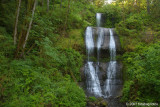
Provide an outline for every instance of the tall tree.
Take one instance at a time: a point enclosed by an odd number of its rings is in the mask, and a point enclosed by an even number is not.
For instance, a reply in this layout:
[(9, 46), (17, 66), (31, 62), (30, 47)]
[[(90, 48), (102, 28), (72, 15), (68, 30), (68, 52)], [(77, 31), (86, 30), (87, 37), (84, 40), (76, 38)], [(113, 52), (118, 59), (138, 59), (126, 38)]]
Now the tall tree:
[[(25, 20), (24, 23), (25, 23), (24, 26), (26, 27), (23, 27), (21, 32), (20, 35), (18, 44), (16, 53), (15, 57), (17, 58), (24, 57), (24, 52), (26, 45), (29, 35), (29, 34), (33, 20), (34, 15), (36, 7), (37, 1), (38, 0), (29, 0), (28, 3), (28, 7), (26, 15), (27, 13), (26, 17), (27, 16), (29, 15), (30, 17), (30, 11), (32, 11), (31, 17), (29, 22)], [(27, 31), (26, 29), (27, 26)], [(34, 9), (31, 9), (32, 8)]]
[(17, 29), (19, 16), (21, 3), (21, 0), (17, 0), (19, 1), (16, 3), (18, 3), (17, 7), (16, 16), (15, 23), (13, 36), (14, 40), (14, 45), (16, 45), (17, 39)]
[(62, 0), (61, 0), (60, 4), (60, 8), (62, 8)]
[(147, 11), (149, 15), (150, 13), (150, 0), (147, 0)]
[(33, 21), (34, 13), (35, 13), (36, 5), (37, 1), (36, 3), (37, 0), (35, 0), (32, 12), (32, 16), (31, 19), (29, 23), (29, 25), (26, 36), (23, 46), (23, 48), (25, 48), (27, 40), (28, 40), (28, 38), (31, 27)]
[(47, 0), (47, 11), (49, 11), (49, 0)]
[(160, 17), (159, 19), (160, 15), (160, 0), (152, 0), (152, 4), (150, 9), (152, 10), (150, 12), (152, 17), (154, 18), (158, 21), (160, 21)]

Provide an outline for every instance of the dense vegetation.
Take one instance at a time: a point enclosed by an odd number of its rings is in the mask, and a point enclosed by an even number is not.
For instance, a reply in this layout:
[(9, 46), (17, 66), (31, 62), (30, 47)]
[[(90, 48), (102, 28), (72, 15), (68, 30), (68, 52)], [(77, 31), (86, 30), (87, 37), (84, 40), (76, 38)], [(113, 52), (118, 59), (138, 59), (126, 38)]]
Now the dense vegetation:
[[(124, 84), (122, 101), (126, 102), (130, 101), (149, 102), (160, 102), (160, 41), (160, 0), (118, 0), (114, 3), (106, 5), (105, 6), (103, 0), (35, 0), (0, 0), (0, 106), (6, 106), (13, 107), (18, 105), (23, 107), (24, 106), (28, 107), (37, 106), (55, 106), (82, 107), (86, 105), (86, 100), (84, 92), (78, 85), (78, 82), (81, 81), (80, 72), (79, 72), (85, 58), (85, 52), (84, 39), (83, 37), (86, 26), (90, 26), (95, 24), (95, 12), (103, 12), (106, 16), (106, 20), (105, 27), (115, 27), (118, 34), (119, 34), (122, 46), (122, 50), (123, 56), (119, 59), (123, 61), (124, 65), (123, 75), (124, 73)], [(18, 15), (18, 21), (16, 20)], [(19, 10), (19, 16), (18, 13), (18, 8)]]
[(127, 102), (131, 101), (132, 102), (156, 102), (160, 103), (160, 78), (159, 80), (160, 74), (160, 20), (160, 1), (156, 0), (117, 0), (116, 3), (110, 4), (112, 5), (107, 5), (100, 9), (99, 11), (100, 11), (106, 14), (106, 27), (115, 27), (118, 34), (119, 34), (122, 46), (122, 50), (123, 56), (118, 58), (120, 59), (119, 60), (123, 61), (124, 67), (123, 71), (124, 83), (122, 101)]
[[(47, 0), (49, 1), (41, 0), (1, 0), (0, 3), (0, 70), (0, 106), (7, 106), (12, 107), (17, 105), (21, 107), (26, 106), (26, 107), (39, 106), (60, 106), (81, 107), (85, 106), (86, 102), (84, 91), (77, 84), (81, 79), (79, 70), (83, 63), (84, 51), (84, 45), (83, 34), (85, 27), (94, 23), (94, 20), (90, 20), (95, 16), (94, 6), (89, 1), (85, 0), (74, 1), (68, 0), (63, 1), (57, 0)], [(15, 31), (16, 24), (17, 22), (17, 34), (13, 35)], [(18, 10), (19, 7), (19, 13), (18, 20), (16, 23)], [(28, 39), (27, 36), (27, 32), (29, 32)], [(14, 35), (15, 37), (13, 40)]]

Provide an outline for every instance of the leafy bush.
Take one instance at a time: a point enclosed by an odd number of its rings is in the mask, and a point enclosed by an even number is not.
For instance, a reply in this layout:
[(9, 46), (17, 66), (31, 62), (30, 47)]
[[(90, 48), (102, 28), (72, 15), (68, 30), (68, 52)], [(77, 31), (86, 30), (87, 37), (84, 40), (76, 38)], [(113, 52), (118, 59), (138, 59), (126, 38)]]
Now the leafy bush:
[(122, 15), (121, 17), (122, 13), (122, 9), (118, 6), (113, 4), (108, 4), (106, 5), (102, 8), (97, 11), (101, 12), (105, 14), (105, 26), (103, 27), (110, 28), (114, 28), (116, 24), (120, 22), (122, 19)]
[(88, 97), (89, 101), (94, 102), (97, 100), (95, 97), (89, 97), (89, 99)]
[[(14, 1), (9, 1), (11, 2), (6, 2), (0, 3), (0, 26), (1, 26), (5, 27), (7, 32), (10, 33), (14, 32), (13, 31), (12, 28), (13, 30), (14, 21), (14, 17), (16, 8), (15, 5), (16, 7), (16, 2)], [(9, 13), (11, 14), (8, 14)]]
[(116, 25), (116, 29), (119, 34), (123, 36), (135, 36), (139, 35), (139, 34), (144, 28), (143, 29), (144, 25), (143, 27), (144, 24), (140, 15), (135, 14), (131, 16), (124, 21), (122, 21), (118, 24)]
[[(43, 42), (41, 42), (41, 45), (40, 45), (42, 49), (42, 51), (41, 55), (43, 59), (42, 63), (44, 63), (42, 64), (48, 68), (50, 68), (54, 67), (60, 70), (65, 74), (69, 74), (73, 75), (71, 74), (73, 73), (77, 79), (78, 80), (80, 80), (80, 74), (79, 70), (82, 65), (83, 60), (82, 59), (82, 54), (81, 56), (79, 52), (78, 52), (73, 49), (70, 48), (66, 49), (68, 48), (62, 49), (64, 48), (57, 48), (59, 47), (55, 48), (51, 46), (53, 45), (52, 42), (48, 39), (50, 38), (45, 38)], [(49, 63), (46, 63), (47, 62)]]
[(5, 33), (1, 35), (1, 31), (0, 34), (0, 55), (2, 56), (9, 57), (13, 58), (15, 47), (13, 44), (13, 41), (11, 37), (6, 33)]
[(143, 25), (141, 17), (136, 15), (136, 14), (132, 16), (129, 17), (131, 18), (126, 19), (126, 28), (129, 29), (134, 29), (139, 31), (142, 30), (142, 25)]
[(3, 102), (5, 99), (5, 103), (1, 102), (1, 106), (16, 106), (17, 104), (20, 106), (40, 106), (44, 105), (61, 106), (74, 106), (81, 107), (85, 106), (85, 95), (82, 89), (77, 86), (76, 83), (72, 82), (69, 75), (63, 76), (62, 75), (58, 70), (53, 68), (51, 69), (47, 69), (41, 66), (37, 66), (32, 60), (28, 59), (24, 60), (26, 61), (20, 60), (15, 60), (11, 61), (10, 66), (3, 64), (2, 63), (2, 67), (0, 69), (2, 71), (0, 75), (1, 81), (0, 80), (1, 88), (1, 93), (0, 95)]
[[(67, 48), (63, 48), (58, 46), (54, 43), (56, 39), (57, 35), (53, 34), (54, 30), (49, 20), (44, 24), (45, 20), (39, 17), (35, 17), (34, 23), (33, 28), (31, 32), (31, 37), (28, 43), (35, 41), (36, 47), (33, 48), (31, 52), (26, 55), (25, 59), (13, 60), (12, 58), (14, 54), (15, 47), (13, 44), (13, 40), (10, 35), (6, 32), (5, 28), (0, 28), (0, 57), (0, 65), (1, 63), (0, 70), (0, 96), (1, 100), (0, 102), (0, 106), (18, 106), (16, 105), (23, 106), (30, 106), (34, 107), (39, 106), (61, 106), (80, 107), (84, 107), (86, 104), (84, 91), (73, 81), (73, 76), (78, 82), (80, 79), (80, 74), (79, 70), (82, 65), (83, 60), (82, 59), (82, 55), (78, 52), (71, 48), (73, 47)], [(45, 25), (44, 29), (40, 28)], [(75, 38), (74, 35), (72, 35), (72, 38)], [(72, 75), (72, 79), (70, 78)], [(65, 45), (67, 44), (62, 44)]]
[[(123, 55), (125, 62), (123, 62), (127, 65), (127, 69), (126, 71), (128, 78), (129, 81), (132, 81), (132, 88), (130, 84), (129, 86), (127, 81), (124, 86), (125, 86), (124, 91), (123, 89), (124, 94), (123, 99), (128, 100), (138, 101), (145, 102), (160, 102), (160, 92), (159, 94), (160, 86), (160, 78), (159, 80), (160, 73), (159, 68), (160, 70), (159, 62), (160, 64), (160, 55), (159, 57), (160, 52), (159, 47), (160, 49), (160, 42), (158, 42), (150, 46), (138, 45), (136, 48), (136, 52), (128, 53), (127, 53)], [(130, 93), (130, 95), (128, 94), (126, 93)], [(133, 93), (135, 94), (132, 94)]]

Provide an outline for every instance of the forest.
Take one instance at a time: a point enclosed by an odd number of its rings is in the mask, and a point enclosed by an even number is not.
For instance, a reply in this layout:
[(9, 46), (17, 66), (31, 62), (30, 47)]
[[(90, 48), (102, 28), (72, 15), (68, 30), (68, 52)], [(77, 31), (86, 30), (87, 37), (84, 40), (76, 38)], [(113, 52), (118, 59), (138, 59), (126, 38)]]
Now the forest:
[[(84, 63), (87, 57), (84, 37), (86, 28), (88, 26), (96, 26), (96, 19), (95, 17), (96, 13), (104, 13), (105, 19), (104, 27), (109, 28), (115, 28), (120, 40), (122, 49), (121, 50), (121, 55), (119, 55), (115, 58), (123, 63), (123, 84), (122, 95), (118, 96), (121, 103), (131, 102), (150, 103), (160, 103), (160, 0), (115, 0), (111, 3), (108, 3), (104, 0), (0, 0), (0, 106), (3, 107), (86, 107), (89, 101), (90, 102), (98, 103), (99, 98), (93, 97), (87, 97), (84, 89), (78, 84), (83, 81), (80, 70)], [(105, 107), (108, 105), (106, 104), (98, 105), (98, 107)]]

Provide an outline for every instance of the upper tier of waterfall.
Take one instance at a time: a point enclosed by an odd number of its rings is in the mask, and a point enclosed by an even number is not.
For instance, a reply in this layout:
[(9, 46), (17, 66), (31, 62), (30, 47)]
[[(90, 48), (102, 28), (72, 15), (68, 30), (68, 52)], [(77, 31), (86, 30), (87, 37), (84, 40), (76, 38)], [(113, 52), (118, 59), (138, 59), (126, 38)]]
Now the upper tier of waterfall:
[(85, 36), (86, 34), (85, 39), (86, 47), (88, 56), (88, 60), (89, 62), (89, 58), (91, 54), (92, 54), (94, 49), (94, 43), (93, 38), (92, 34), (93, 36), (92, 31), (92, 27), (87, 27), (86, 32)]
[(102, 13), (96, 13), (96, 15), (97, 27), (100, 27), (101, 25), (101, 23)]
[(113, 60), (115, 60), (116, 56), (116, 49), (115, 40), (113, 34), (113, 32), (110, 28), (109, 32), (110, 30), (110, 41), (109, 46), (110, 54), (110, 58), (111, 62)]
[[(119, 38), (114, 29), (115, 28), (111, 28), (95, 27), (88, 27), (86, 28), (85, 39), (86, 47), (87, 55), (90, 55), (90, 61), (96, 60), (98, 61), (99, 59), (99, 61), (104, 59), (105, 58), (111, 57), (110, 56), (109, 48), (110, 38), (110, 32), (111, 32), (114, 38), (115, 42), (116, 52), (117, 54), (121, 53), (121, 49), (120, 42)], [(94, 59), (92, 58), (95, 57)]]

